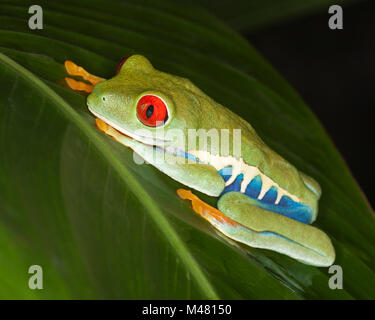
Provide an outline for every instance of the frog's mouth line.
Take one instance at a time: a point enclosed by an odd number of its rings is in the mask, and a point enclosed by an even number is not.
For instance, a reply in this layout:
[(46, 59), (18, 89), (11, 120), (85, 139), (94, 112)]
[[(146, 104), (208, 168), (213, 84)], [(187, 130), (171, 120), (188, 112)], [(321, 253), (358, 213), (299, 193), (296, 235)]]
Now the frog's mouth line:
[(182, 157), (189, 160), (199, 163), (204, 163), (195, 156), (180, 149), (176, 147), (167, 144), (172, 141), (169, 140), (151, 139), (148, 137), (140, 136), (130, 132), (118, 126), (112, 122), (95, 112), (94, 112), (89, 108), (90, 111), (96, 116), (97, 120), (97, 124), (98, 128), (106, 134), (113, 137), (114, 139), (118, 141), (116, 137), (109, 133), (108, 132), (108, 128), (105, 128), (100, 122), (114, 130), (117, 134), (130, 140), (135, 141), (144, 145), (157, 151), (164, 152), (173, 155), (177, 157)]
[(142, 143), (143, 144), (148, 145), (151, 147), (155, 146), (160, 147), (162, 147), (166, 145), (171, 142), (170, 140), (166, 140), (148, 137), (133, 133), (121, 127), (112, 121), (108, 119), (94, 111), (88, 106), (89, 111), (96, 117), (98, 118), (117, 131), (117, 132), (126, 137)]

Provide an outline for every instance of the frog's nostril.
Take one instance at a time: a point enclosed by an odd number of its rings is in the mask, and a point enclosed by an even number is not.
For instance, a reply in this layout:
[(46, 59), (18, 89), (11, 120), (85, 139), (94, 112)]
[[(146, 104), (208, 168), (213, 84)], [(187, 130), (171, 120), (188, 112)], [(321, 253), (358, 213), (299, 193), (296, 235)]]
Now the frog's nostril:
[(102, 98), (102, 101), (106, 101), (106, 97), (104, 95)]

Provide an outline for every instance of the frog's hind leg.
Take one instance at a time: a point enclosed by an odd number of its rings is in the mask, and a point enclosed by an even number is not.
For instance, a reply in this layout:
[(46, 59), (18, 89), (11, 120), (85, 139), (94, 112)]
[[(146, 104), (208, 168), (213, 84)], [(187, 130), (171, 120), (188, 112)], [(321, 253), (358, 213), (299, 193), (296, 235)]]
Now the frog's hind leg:
[(90, 93), (93, 91), (95, 85), (105, 80), (105, 79), (96, 76), (89, 73), (83, 68), (75, 64), (74, 62), (68, 60), (64, 63), (66, 71), (71, 75), (76, 76), (80, 76), (85, 80), (91, 83), (91, 84), (85, 83), (87, 82), (78, 81), (72, 78), (66, 77), (65, 80), (71, 89), (75, 90), (84, 91)]
[(228, 192), (219, 199), (218, 206), (219, 210), (229, 218), (236, 222), (240, 227), (233, 227), (229, 225), (223, 225), (220, 230), (229, 237), (233, 239), (253, 247), (268, 249), (288, 255), (298, 260), (307, 264), (319, 266), (328, 266), (332, 264), (335, 258), (335, 252), (331, 242), (327, 235), (322, 231), (312, 226), (264, 209), (256, 206), (257, 201), (239, 192)]
[(221, 197), (218, 203), (219, 210), (205, 203), (188, 190), (178, 189), (177, 193), (183, 199), (191, 200), (193, 209), (197, 213), (212, 224), (216, 228), (229, 238), (253, 247), (268, 249), (288, 255), (304, 263), (319, 266), (330, 266), (333, 262), (335, 258), (335, 252), (331, 242), (327, 235), (322, 231), (314, 227), (276, 213), (261, 208), (256, 206), (256, 201), (243, 194), (236, 192), (228, 192)]

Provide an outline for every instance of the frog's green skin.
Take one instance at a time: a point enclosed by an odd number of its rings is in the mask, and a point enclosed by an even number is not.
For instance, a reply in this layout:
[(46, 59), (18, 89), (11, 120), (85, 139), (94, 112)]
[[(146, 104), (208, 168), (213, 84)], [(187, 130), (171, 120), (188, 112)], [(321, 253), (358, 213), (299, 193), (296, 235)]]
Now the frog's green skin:
[[(286, 254), (304, 263), (319, 266), (329, 266), (334, 262), (335, 252), (330, 240), (324, 232), (310, 225), (316, 218), (318, 208), (317, 204), (321, 193), (319, 185), (316, 181), (302, 173), (267, 146), (259, 137), (250, 124), (210, 98), (188, 80), (156, 70), (144, 56), (132, 55), (125, 63), (118, 74), (113, 78), (96, 85), (87, 102), (89, 109), (94, 115), (122, 133), (120, 142), (130, 147), (147, 161), (172, 178), (189, 187), (209, 195), (219, 197), (218, 208), (222, 213), (241, 224), (241, 229), (218, 221), (209, 221), (217, 228), (230, 238), (254, 247), (266, 248)], [(232, 179), (242, 172), (244, 179), (251, 179), (255, 172), (259, 173), (264, 184), (266, 180), (284, 195), (288, 195), (309, 210), (310, 216), (306, 224), (266, 209), (267, 205), (262, 207), (257, 200), (237, 191), (222, 193), (225, 187), (225, 181), (218, 171), (223, 165), (231, 165), (235, 173)], [(173, 141), (162, 141), (157, 134), (163, 129), (165, 134), (170, 129), (182, 129), (186, 138), (188, 129), (212, 129), (229, 129), (230, 135), (229, 155), (223, 155), (220, 150), (210, 149), (210, 144), (206, 150), (188, 150), (187, 139), (184, 143)], [(157, 95), (166, 102), (169, 117), (164, 126), (154, 128), (145, 126), (137, 117), (136, 109), (137, 101), (145, 94)], [(157, 160), (162, 156), (168, 159), (175, 159), (178, 155), (162, 152), (171, 143), (195, 156), (205, 163), (186, 163)], [(241, 159), (233, 157), (232, 134), (234, 129), (241, 129)], [(134, 133), (141, 129), (147, 129), (141, 135)], [(158, 146), (159, 151), (155, 151), (154, 145)]]

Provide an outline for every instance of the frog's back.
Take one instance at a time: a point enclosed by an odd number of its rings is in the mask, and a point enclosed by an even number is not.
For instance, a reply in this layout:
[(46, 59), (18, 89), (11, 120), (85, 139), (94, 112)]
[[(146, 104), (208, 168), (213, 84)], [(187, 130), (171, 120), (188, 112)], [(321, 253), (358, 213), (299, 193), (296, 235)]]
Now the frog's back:
[[(215, 151), (208, 160), (215, 164), (218, 170), (227, 184), (224, 193), (231, 191), (237, 191), (257, 200), (260, 206), (305, 223), (310, 223), (315, 220), (317, 213), (317, 204), (320, 194), (320, 187), (313, 179), (302, 174), (290, 163), (267, 146), (248, 122), (227, 108), (212, 99), (187, 79), (168, 75), (171, 88), (179, 86), (179, 90), (171, 89), (172, 95), (176, 95), (176, 102), (181, 96), (190, 97), (194, 95), (195, 107), (191, 103), (189, 108), (183, 108), (177, 112), (185, 112), (183, 119), (194, 118), (193, 124), (199, 129), (209, 130), (213, 128), (221, 129), (228, 129), (230, 137), (229, 156), (224, 154), (221, 149)], [(241, 129), (241, 145), (240, 156), (234, 156), (234, 130)], [(219, 170), (224, 169), (222, 164), (228, 164), (225, 173)], [(163, 78), (167, 76), (161, 74)]]

